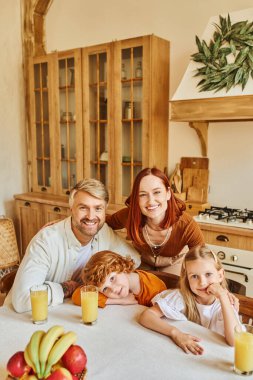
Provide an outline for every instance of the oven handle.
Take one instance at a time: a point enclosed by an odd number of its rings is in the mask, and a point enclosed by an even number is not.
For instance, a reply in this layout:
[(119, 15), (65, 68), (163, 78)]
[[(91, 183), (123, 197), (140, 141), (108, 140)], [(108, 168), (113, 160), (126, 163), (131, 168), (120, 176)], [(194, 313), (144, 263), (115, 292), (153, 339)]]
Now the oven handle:
[(216, 240), (224, 242), (229, 242), (229, 238), (225, 235), (218, 235), (216, 238)]
[(245, 282), (246, 282), (250, 281), (248, 279), (248, 277), (245, 273), (233, 271), (225, 269), (225, 272), (233, 273), (236, 274), (241, 275), (245, 277)]

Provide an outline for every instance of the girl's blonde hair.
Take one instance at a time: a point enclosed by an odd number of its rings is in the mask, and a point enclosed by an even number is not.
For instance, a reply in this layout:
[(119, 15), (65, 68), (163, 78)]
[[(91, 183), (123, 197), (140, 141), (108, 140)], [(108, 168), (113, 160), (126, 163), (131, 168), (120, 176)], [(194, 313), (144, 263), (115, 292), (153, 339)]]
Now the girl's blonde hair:
[(124, 272), (129, 273), (133, 271), (135, 265), (134, 260), (129, 257), (124, 257), (118, 254), (108, 250), (104, 250), (97, 253), (92, 256), (89, 260), (85, 267), (83, 268), (81, 277), (84, 284), (90, 284), (99, 287), (104, 283), (106, 278), (109, 274), (113, 272), (120, 273)]
[[(200, 316), (196, 304), (195, 294), (192, 291), (189, 284), (186, 268), (186, 263), (192, 261), (200, 259), (206, 259), (214, 261), (215, 267), (218, 271), (222, 269), (222, 263), (214, 252), (205, 246), (197, 246), (197, 247), (190, 249), (186, 254), (183, 261), (181, 269), (180, 280), (180, 288), (182, 296), (183, 296), (186, 307), (186, 312), (185, 314), (188, 320), (200, 324)], [(227, 288), (227, 284), (224, 276), (221, 285), (223, 288)]]

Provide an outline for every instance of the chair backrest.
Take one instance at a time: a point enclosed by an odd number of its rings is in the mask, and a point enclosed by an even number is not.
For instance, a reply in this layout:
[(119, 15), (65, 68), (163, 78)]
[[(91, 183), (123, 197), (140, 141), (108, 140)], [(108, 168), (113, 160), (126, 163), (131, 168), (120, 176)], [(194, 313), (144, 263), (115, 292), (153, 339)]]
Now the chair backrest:
[(8, 273), (3, 276), (0, 280), (0, 292), (3, 293), (7, 294), (11, 288), (13, 284), (17, 271), (17, 269), (15, 269)]
[(19, 254), (14, 226), (12, 220), (4, 217), (0, 217), (0, 269), (5, 269), (11, 267), (12, 267), (18, 264), (20, 260)]
[(234, 294), (239, 300), (239, 313), (241, 321), (244, 323), (253, 325), (253, 298), (249, 297), (239, 294), (234, 293)]
[(179, 276), (174, 274), (169, 273), (160, 271), (156, 271), (148, 270), (146, 271), (155, 275), (163, 281), (168, 289), (178, 288), (179, 286), (178, 284), (179, 280)]

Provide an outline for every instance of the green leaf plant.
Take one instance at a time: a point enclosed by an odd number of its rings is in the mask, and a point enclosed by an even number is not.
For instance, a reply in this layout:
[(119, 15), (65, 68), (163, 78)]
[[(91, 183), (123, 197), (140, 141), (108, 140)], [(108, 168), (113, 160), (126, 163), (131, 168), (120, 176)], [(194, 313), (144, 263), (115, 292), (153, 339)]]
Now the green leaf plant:
[(228, 13), (228, 18), (219, 16), (219, 24), (214, 23), (215, 30), (209, 45), (203, 40), (201, 41), (196, 35), (196, 44), (199, 51), (191, 55), (192, 60), (203, 65), (196, 69), (195, 77), (200, 76), (201, 78), (197, 85), (200, 92), (205, 91), (212, 91), (216, 92), (225, 89), (227, 93), (233, 87), (239, 85), (244, 89), (250, 77), (253, 79), (253, 22), (243, 21), (232, 24)]

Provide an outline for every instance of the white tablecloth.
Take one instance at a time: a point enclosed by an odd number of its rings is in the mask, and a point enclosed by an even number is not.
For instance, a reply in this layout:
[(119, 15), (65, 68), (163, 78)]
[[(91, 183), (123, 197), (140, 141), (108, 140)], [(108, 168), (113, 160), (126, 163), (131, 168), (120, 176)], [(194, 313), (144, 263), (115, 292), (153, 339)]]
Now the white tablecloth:
[(213, 379), (218, 380), (239, 379), (238, 375), (234, 374), (232, 370), (234, 349), (226, 345), (224, 338), (198, 325), (188, 322), (173, 322), (182, 330), (200, 337), (205, 351), (202, 356), (197, 356), (186, 354), (172, 342), (169, 338), (147, 329), (138, 324), (137, 319), (144, 307), (139, 305), (127, 306), (111, 306), (99, 310), (99, 316), (97, 324), (92, 326), (86, 326), (81, 323), (81, 308), (69, 303), (50, 308), (48, 322), (44, 325), (36, 326), (31, 321), (31, 313), (17, 314), (8, 306), (0, 307), (1, 350), (0, 359), (0, 380), (4, 380), (7, 372), (5, 368), (9, 357), (17, 351), (24, 349), (32, 333), (39, 328), (46, 330), (53, 325), (58, 324), (63, 325), (66, 331), (73, 330), (78, 334), (77, 344), (81, 345), (86, 352), (88, 359), (88, 375), (87, 380), (133, 380), (157, 380), (161, 379), (180, 380), (194, 380), (198, 379), (207, 380)]

